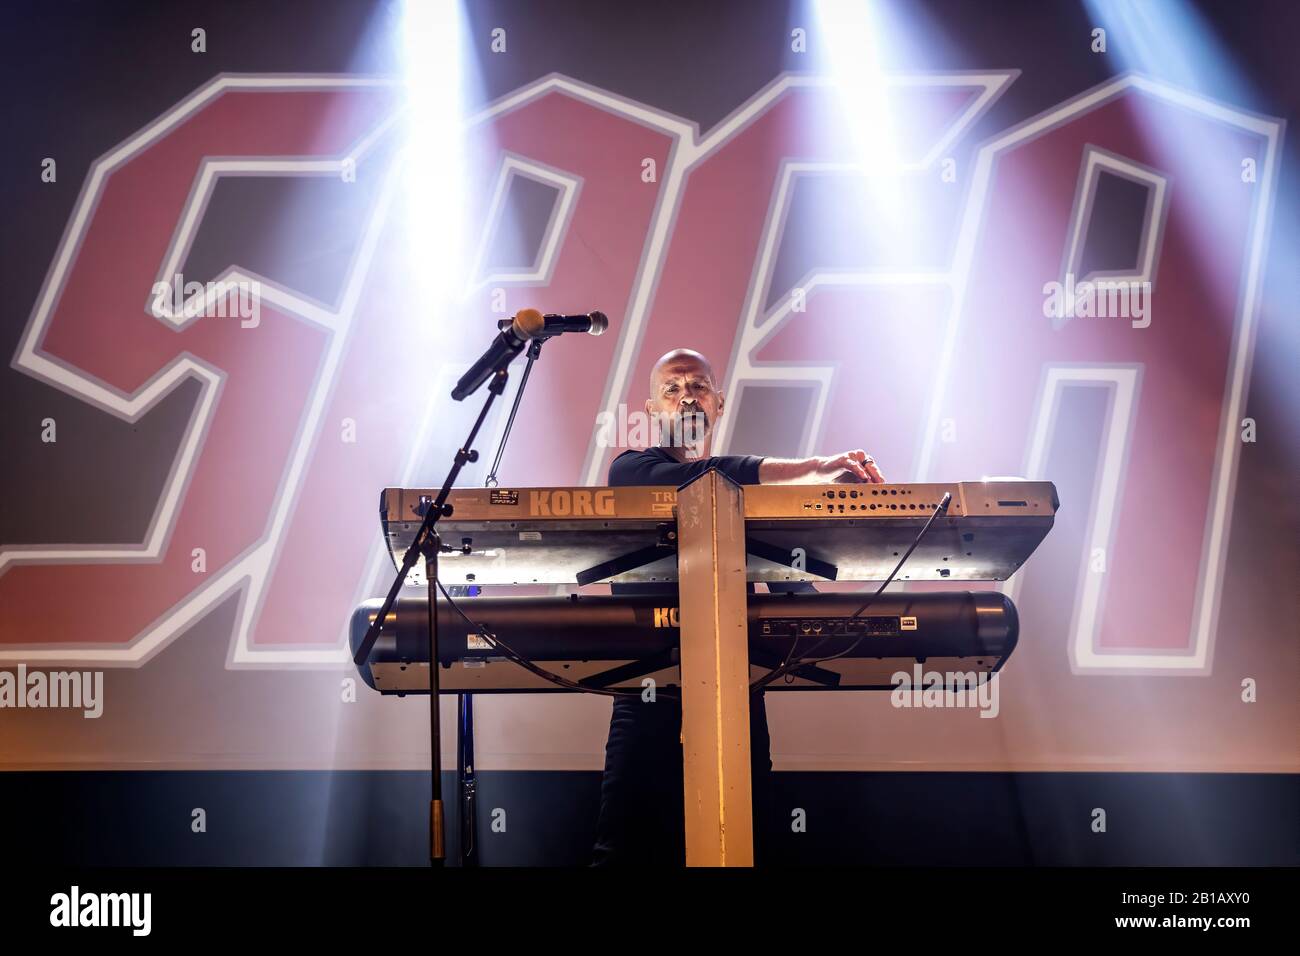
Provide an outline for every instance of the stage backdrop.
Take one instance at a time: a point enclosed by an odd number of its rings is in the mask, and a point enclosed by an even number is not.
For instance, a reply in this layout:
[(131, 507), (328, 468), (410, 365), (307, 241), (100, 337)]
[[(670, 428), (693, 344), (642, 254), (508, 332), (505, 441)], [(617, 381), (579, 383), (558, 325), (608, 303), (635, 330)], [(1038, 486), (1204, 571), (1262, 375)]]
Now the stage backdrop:
[[(718, 451), (793, 456), (867, 448), (892, 480), (963, 480), (1012, 474), (1055, 481), (1062, 504), (1055, 530), (1006, 589), (1021, 610), (1021, 643), (1002, 674), (997, 718), (966, 709), (898, 710), (884, 693), (770, 695), (776, 769), (1296, 771), (1300, 665), (1296, 626), (1295, 148), (1284, 137), (1300, 77), (1280, 38), (1298, 33), (1287, 4), (1195, 9), (1243, 82), (1221, 89), (1126, 60), (1121, 36), (1099, 52), (1086, 6), (1014, 4), (992, 24), (977, 4), (917, 4), (881, 87), (892, 122), (888, 185), (862, 161), (887, 135), (849, 103), (815, 10), (782, 4), (471, 4), (465, 37), (435, 33), (416, 60), (428, 70), (457, 50), (469, 110), (453, 124), (408, 89), (414, 69), (393, 50), (404, 13), (396, 4), (228, 4), (181, 14), (169, 5), (31, 12), (10, 31), (2, 69), (17, 95), (6, 156), (3, 328), (13, 365), (0, 375), (5, 455), (0, 536), (0, 667), (9, 672), (103, 672), (102, 715), (50, 708), (0, 709), (0, 764), (8, 768), (419, 768), (427, 760), (427, 715), (419, 700), (382, 699), (351, 679), (344, 631), (352, 609), (391, 580), (375, 505), (384, 485), (437, 485), (479, 405), (450, 401), (450, 386), (516, 309), (608, 313), (610, 333), (550, 343), (534, 375), (499, 474), (504, 487), (603, 483), (612, 451), (597, 444), (597, 413), (641, 406), (652, 361), (673, 346), (709, 355), (728, 395)], [(600, 769), (610, 702), (573, 694), (479, 698), (479, 769)], [(1151, 285), (1145, 318), (1045, 315), (1046, 285), (1103, 273)], [(153, 292), (176, 276), (256, 291), (221, 315), (186, 316), (184, 300)], [(481, 485), (505, 416), (493, 415), (461, 484)], [(463, 204), (463, 221), (440, 215), (450, 190)]]

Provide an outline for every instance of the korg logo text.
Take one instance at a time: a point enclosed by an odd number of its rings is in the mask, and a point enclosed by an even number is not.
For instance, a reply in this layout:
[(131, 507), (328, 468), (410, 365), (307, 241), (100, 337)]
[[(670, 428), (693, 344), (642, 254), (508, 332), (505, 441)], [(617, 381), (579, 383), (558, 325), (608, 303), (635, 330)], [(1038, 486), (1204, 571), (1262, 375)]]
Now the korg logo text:
[(614, 512), (613, 492), (607, 489), (599, 490), (574, 490), (532, 491), (530, 495), (530, 515), (542, 517), (591, 516), (612, 516)]

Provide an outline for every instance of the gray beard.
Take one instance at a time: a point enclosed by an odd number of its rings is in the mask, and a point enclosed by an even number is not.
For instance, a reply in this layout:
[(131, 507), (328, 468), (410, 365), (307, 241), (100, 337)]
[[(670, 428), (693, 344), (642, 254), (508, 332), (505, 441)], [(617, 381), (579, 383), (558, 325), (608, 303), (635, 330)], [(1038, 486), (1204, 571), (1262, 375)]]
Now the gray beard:
[(679, 414), (665, 417), (661, 420), (659, 434), (659, 444), (663, 446), (684, 448), (688, 451), (701, 449), (710, 434), (710, 423), (706, 414), (702, 410), (686, 415)]

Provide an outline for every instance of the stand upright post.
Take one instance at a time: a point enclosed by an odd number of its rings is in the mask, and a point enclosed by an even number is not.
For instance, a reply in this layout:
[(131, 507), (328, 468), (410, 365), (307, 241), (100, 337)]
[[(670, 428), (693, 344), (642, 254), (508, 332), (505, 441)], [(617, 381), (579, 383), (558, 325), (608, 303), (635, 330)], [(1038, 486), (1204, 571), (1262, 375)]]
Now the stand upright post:
[(431, 775), (432, 791), (430, 811), (430, 859), (433, 866), (445, 865), (444, 812), (441, 781), (440, 712), (439, 683), (438, 633), (438, 555), (442, 540), (436, 530), (431, 529), (424, 537), (421, 549), (425, 562), (429, 607), (428, 621), (429, 653), (431, 761)]
[(458, 763), (460, 838), (460, 862), (463, 867), (478, 867), (477, 828), (477, 809), (474, 749), (473, 695), (469, 693), (458, 694), (459, 701), (458, 716)]
[(686, 860), (688, 866), (750, 866), (754, 865), (749, 716), (750, 667), (748, 657), (745, 527), (741, 487), (719, 472), (711, 470), (678, 490), (677, 508)]

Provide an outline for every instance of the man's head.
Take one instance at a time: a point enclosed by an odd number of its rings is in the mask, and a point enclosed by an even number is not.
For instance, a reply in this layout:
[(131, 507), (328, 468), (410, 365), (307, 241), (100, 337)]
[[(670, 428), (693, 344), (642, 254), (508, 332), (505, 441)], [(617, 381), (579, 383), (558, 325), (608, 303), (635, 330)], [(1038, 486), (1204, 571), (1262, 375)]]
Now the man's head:
[(652, 368), (650, 378), (650, 396), (645, 405), (646, 411), (659, 425), (658, 441), (661, 446), (684, 447), (689, 458), (703, 455), (704, 446), (725, 405), (724, 397), (717, 388), (710, 364), (704, 356), (690, 349), (674, 349), (660, 358)]

